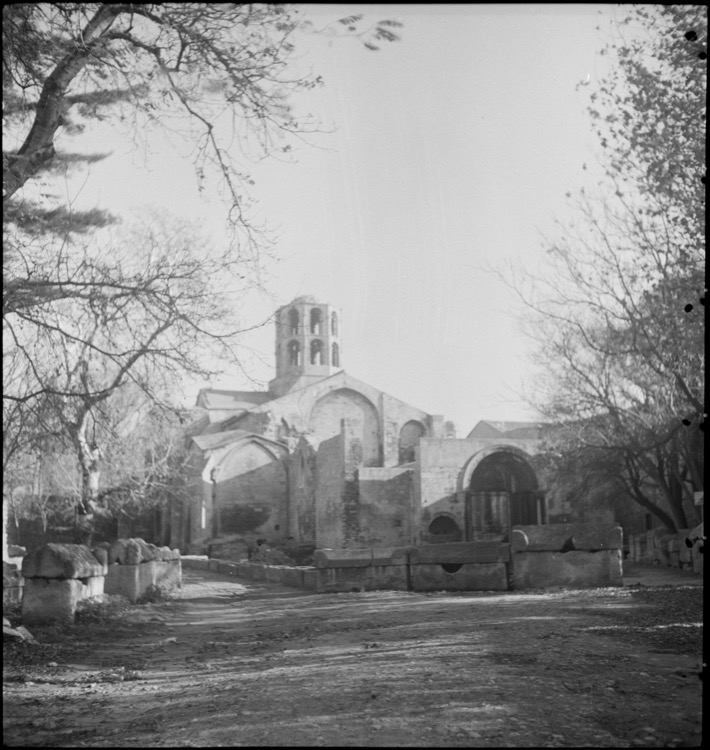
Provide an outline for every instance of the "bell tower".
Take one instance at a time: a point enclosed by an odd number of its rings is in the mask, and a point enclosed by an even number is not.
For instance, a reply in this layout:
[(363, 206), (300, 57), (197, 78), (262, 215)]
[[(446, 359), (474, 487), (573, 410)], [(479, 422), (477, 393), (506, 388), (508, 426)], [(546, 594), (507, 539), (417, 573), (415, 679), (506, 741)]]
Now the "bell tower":
[(301, 296), (277, 310), (275, 318), (276, 326), (276, 378), (269, 383), (269, 391), (277, 397), (283, 395), (295, 387), (303, 387), (335, 373), (341, 369), (340, 329), (340, 317), (337, 309), (326, 303), (318, 303), (312, 296)]

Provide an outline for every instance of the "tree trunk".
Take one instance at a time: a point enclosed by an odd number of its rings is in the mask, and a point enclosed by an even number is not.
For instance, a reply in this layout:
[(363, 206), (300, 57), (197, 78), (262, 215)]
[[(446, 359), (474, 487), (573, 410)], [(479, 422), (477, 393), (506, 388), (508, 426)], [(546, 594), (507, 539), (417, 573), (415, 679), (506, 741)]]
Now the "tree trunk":
[(77, 543), (85, 544), (90, 547), (93, 539), (94, 525), (94, 514), (99, 492), (101, 471), (100, 467), (101, 451), (97, 445), (88, 441), (86, 436), (89, 412), (87, 409), (73, 436), (81, 469), (82, 477), (81, 496), (77, 508)]
[(5, 161), (4, 176), (4, 200), (8, 200), (54, 156), (54, 137), (61, 123), (67, 90), (75, 78), (85, 66), (92, 53), (92, 47), (100, 37), (108, 31), (122, 8), (118, 6), (103, 5), (85, 27), (81, 34), (81, 44), (75, 44), (74, 48), (61, 60), (44, 84), (36, 109), (36, 115), (29, 134), (16, 154), (9, 155)]

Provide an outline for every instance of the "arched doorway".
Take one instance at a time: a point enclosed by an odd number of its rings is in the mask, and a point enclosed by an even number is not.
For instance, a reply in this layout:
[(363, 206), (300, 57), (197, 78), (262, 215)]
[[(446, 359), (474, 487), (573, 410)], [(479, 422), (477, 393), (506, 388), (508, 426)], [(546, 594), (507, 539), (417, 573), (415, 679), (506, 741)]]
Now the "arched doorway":
[(487, 451), (475, 461), (466, 490), (466, 510), (467, 538), (476, 541), (509, 541), (511, 527), (518, 524), (541, 524), (546, 522), (543, 496), (538, 487), (537, 479), (523, 452), (517, 449), (502, 448)]

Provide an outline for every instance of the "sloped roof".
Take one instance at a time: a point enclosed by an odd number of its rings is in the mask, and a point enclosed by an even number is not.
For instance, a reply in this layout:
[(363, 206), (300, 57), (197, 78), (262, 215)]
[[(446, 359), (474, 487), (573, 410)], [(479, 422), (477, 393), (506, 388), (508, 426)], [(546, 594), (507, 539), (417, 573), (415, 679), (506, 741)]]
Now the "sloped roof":
[(193, 437), (192, 439), (200, 449), (205, 450), (218, 448), (241, 439), (253, 433), (243, 430), (229, 430), (229, 431), (198, 435)]
[(270, 400), (271, 397), (268, 391), (238, 391), (211, 389), (201, 389), (197, 398), (197, 405), (208, 410), (246, 410)]
[(467, 437), (470, 438), (493, 438), (502, 437), (526, 439), (537, 439), (540, 437), (543, 424), (535, 422), (513, 422), (480, 420)]

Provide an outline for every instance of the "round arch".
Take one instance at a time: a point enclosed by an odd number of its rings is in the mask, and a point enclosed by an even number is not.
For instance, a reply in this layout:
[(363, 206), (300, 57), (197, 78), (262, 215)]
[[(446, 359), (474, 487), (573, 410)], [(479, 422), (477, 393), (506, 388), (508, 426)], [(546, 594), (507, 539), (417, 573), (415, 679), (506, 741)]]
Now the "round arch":
[(530, 455), (518, 447), (504, 444), (489, 447), (478, 452), (469, 458), (459, 475), (458, 486), (461, 498), (465, 501), (466, 539), (509, 541), (512, 526), (542, 524), (545, 520), (544, 494), (539, 491), (538, 481), (530, 462)]
[[(529, 461), (531, 456), (518, 447), (506, 444), (501, 444), (483, 449), (470, 457), (465, 463), (459, 475), (457, 482), (457, 491), (467, 491), (471, 483), (471, 479), (474, 472), (484, 459), (495, 454), (502, 453), (512, 454), (522, 461), (529, 467)], [(535, 480), (537, 486), (537, 478)]]
[(346, 422), (349, 442), (362, 457), (362, 466), (381, 466), (381, 447), (379, 416), (377, 409), (369, 399), (359, 392), (348, 388), (342, 388), (327, 393), (317, 400), (311, 409), (307, 422), (309, 431), (318, 443), (341, 433), (344, 421)]
[(415, 461), (416, 455), (416, 448), (418, 447), (420, 438), (426, 435), (426, 428), (419, 420), (409, 420), (400, 429), (398, 441), (398, 461), (399, 465)]

